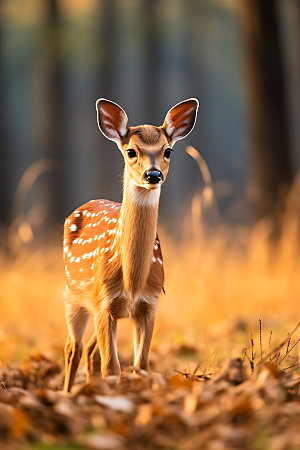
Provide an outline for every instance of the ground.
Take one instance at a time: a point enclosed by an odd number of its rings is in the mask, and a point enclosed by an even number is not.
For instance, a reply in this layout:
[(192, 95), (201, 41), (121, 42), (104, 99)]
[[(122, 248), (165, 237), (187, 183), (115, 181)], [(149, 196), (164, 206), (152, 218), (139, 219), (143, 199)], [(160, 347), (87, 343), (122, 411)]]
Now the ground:
[[(61, 391), (63, 380), (63, 349), (66, 337), (63, 298), (63, 272), (61, 250), (58, 246), (24, 250), (12, 258), (3, 251), (0, 255), (2, 266), (0, 281), (2, 287), (0, 295), (0, 449), (117, 449), (161, 449), (178, 450), (219, 449), (300, 449), (300, 416), (299, 327), (299, 254), (290, 228), (287, 238), (271, 249), (263, 230), (259, 228), (250, 233), (240, 229), (235, 232), (233, 243), (231, 234), (224, 230), (212, 238), (174, 243), (161, 233), (162, 247), (166, 269), (166, 293), (160, 300), (151, 352), (151, 373), (140, 372), (131, 366), (131, 324), (125, 320), (120, 323), (118, 342), (122, 371), (120, 384), (113, 378), (86, 385), (84, 362), (80, 367), (74, 388), (69, 395)], [(86, 342), (92, 331), (91, 327), (87, 332)]]

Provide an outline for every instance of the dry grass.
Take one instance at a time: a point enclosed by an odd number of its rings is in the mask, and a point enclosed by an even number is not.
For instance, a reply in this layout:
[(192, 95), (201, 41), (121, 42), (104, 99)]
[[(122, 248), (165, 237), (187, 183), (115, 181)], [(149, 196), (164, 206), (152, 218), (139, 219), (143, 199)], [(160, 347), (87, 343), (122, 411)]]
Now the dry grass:
[[(243, 347), (249, 344), (250, 330), (258, 331), (258, 318), (263, 320), (263, 337), (266, 342), (271, 328), (279, 341), (299, 319), (300, 277), (300, 261), (297, 243), (298, 221), (290, 215), (285, 219), (284, 234), (275, 250), (268, 241), (268, 230), (266, 225), (261, 224), (252, 229), (240, 228), (232, 230), (219, 227), (218, 231), (209, 237), (203, 236), (191, 236), (187, 231), (181, 243), (174, 243), (161, 232), (161, 238), (166, 270), (166, 296), (162, 295), (160, 302), (153, 345), (160, 346), (182, 343), (199, 346), (203, 360), (217, 353), (222, 357), (240, 356)], [(0, 277), (1, 286), (0, 301), (1, 314), (0, 327), (0, 358), (3, 364), (15, 362), (25, 357), (35, 349), (48, 352), (62, 352), (66, 333), (63, 300), (63, 272), (61, 250), (55, 247), (20, 253), (14, 261), (8, 261), (4, 254), (0, 255), (1, 272)], [(129, 325), (122, 323), (120, 335), (120, 346), (127, 352), (130, 343), (127, 338)]]

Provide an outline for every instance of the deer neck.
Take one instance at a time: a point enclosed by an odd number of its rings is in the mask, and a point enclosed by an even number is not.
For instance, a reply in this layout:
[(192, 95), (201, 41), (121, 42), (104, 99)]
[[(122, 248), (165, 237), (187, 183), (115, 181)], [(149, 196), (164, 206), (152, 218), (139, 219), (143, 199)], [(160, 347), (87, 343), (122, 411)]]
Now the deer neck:
[(119, 228), (119, 247), (120, 251), (123, 276), (124, 291), (133, 297), (142, 291), (146, 284), (152, 262), (153, 250), (157, 226), (158, 209), (161, 187), (154, 189), (147, 189), (137, 186), (130, 178), (125, 169), (124, 178), (124, 183), (123, 198), (120, 215)]

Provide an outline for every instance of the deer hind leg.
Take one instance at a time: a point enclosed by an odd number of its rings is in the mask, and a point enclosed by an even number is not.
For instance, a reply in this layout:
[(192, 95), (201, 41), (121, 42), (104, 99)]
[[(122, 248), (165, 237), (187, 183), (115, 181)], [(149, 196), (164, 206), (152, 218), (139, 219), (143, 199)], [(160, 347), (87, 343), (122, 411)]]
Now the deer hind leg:
[(116, 333), (117, 329), (117, 321), (111, 314), (108, 310), (103, 310), (95, 316), (95, 327), (97, 335), (97, 339), (100, 351), (101, 363), (101, 370), (102, 378), (111, 375), (120, 375), (121, 371), (117, 353)]
[(88, 382), (99, 377), (100, 377), (101, 371), (101, 361), (99, 348), (97, 338), (97, 334), (95, 333), (91, 338), (88, 343), (86, 349), (86, 362), (87, 382)]
[(150, 304), (144, 301), (140, 301), (137, 305), (133, 316), (134, 324), (134, 365), (139, 368), (145, 370), (149, 371), (149, 354), (153, 331), (154, 326), (156, 309), (154, 304)]
[(74, 382), (79, 363), (81, 358), (82, 352), (82, 337), (86, 327), (89, 317), (88, 313), (84, 308), (67, 304), (66, 309), (66, 317), (69, 334), (65, 347), (65, 374), (64, 391), (69, 392)]

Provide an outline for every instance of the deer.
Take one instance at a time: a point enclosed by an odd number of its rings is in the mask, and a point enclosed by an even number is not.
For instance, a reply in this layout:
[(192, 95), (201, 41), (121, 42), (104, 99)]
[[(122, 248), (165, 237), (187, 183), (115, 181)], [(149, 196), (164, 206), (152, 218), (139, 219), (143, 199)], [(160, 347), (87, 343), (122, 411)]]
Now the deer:
[(191, 98), (177, 104), (168, 111), (162, 126), (144, 125), (129, 127), (126, 113), (117, 103), (100, 97), (96, 102), (97, 122), (100, 130), (106, 138), (116, 143), (124, 159), (123, 188), (122, 203), (102, 199), (90, 201), (79, 207), (65, 220), (63, 248), (66, 284), (65, 310), (67, 327), (69, 333), (65, 347), (65, 372), (64, 391), (69, 392), (73, 385), (83, 349), (82, 340), (89, 318), (93, 318), (95, 331), (86, 346), (86, 374), (87, 382), (114, 376), (119, 380), (121, 373), (116, 344), (117, 321), (122, 318), (132, 318), (134, 326), (134, 368), (149, 371), (149, 354), (155, 320), (158, 299), (164, 287), (164, 268), (160, 242), (157, 233), (158, 210), (162, 184), (166, 181), (173, 147), (176, 142), (189, 134), (195, 125), (199, 103), (197, 99)]

